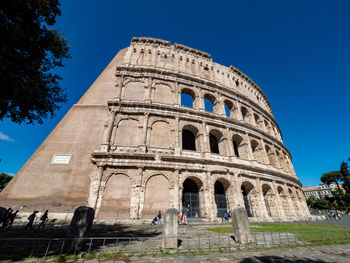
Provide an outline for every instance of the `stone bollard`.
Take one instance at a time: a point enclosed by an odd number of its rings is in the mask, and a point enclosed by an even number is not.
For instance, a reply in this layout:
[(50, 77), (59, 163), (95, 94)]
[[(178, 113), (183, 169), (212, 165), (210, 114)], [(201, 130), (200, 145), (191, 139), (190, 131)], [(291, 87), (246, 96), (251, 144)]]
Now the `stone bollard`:
[(177, 239), (178, 229), (178, 213), (177, 209), (173, 208), (170, 208), (166, 210), (164, 218), (163, 234), (162, 247), (167, 249), (176, 248), (177, 248), (178, 243)]
[(75, 211), (68, 230), (67, 237), (72, 238), (82, 238), (87, 236), (90, 231), (93, 223), (95, 212), (94, 208), (82, 206), (78, 207)]
[(248, 218), (246, 211), (246, 209), (242, 207), (237, 207), (232, 209), (232, 225), (234, 230), (234, 234), (236, 242), (241, 243), (245, 243), (253, 241)]

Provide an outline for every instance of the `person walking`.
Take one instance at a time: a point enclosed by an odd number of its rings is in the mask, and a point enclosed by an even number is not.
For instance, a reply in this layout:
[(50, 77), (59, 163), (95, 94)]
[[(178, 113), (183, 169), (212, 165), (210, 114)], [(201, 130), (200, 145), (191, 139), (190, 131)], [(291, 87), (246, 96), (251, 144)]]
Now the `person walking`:
[(46, 210), (43, 215), (42, 215), (40, 219), (41, 221), (41, 222), (38, 228), (39, 229), (42, 227), (44, 230), (46, 220), (48, 219), (48, 210)]
[(29, 229), (27, 228), (32, 229), (33, 229), (33, 223), (36, 217), (36, 213), (38, 213), (38, 212), (36, 209), (28, 218), (29, 222), (28, 223), (24, 228), (25, 229)]
[(162, 224), (161, 219), (162, 218), (161, 211), (159, 211), (158, 216), (158, 224), (161, 225)]
[(13, 210), (11, 209), (13, 208), (8, 208), (4, 215), (3, 216), (1, 220), (2, 226), (2, 228), (6, 227), (8, 223)]
[(183, 225), (187, 225), (187, 218), (186, 211), (184, 211), (182, 215), (182, 223)]
[(223, 217), (224, 215), (224, 219), (227, 224), (229, 221), (229, 216), (227, 212), (228, 211), (225, 211)]
[(12, 212), (9, 218), (9, 221), (8, 228), (11, 228), (14, 221), (16, 217), (18, 212), (20, 211), (18, 210), (16, 210), (13, 214)]

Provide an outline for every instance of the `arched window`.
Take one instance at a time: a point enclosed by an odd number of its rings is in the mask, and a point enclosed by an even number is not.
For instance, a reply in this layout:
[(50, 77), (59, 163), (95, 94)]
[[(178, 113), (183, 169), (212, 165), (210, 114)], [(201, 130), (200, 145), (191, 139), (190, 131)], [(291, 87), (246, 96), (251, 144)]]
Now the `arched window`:
[(215, 153), (219, 154), (220, 152), (219, 153), (219, 148), (218, 139), (214, 134), (210, 133), (209, 136), (210, 143), (210, 147), (211, 153)]
[(244, 107), (241, 107), (242, 120), (245, 121), (246, 121), (246, 118), (248, 114), (248, 110)]
[(233, 106), (232, 102), (231, 102), (227, 100), (226, 99), (224, 103), (225, 105), (225, 113), (227, 117), (230, 117), (231, 115), (231, 111), (233, 107)]
[(183, 129), (182, 134), (182, 149), (185, 150), (191, 150), (196, 151), (195, 135), (192, 131), (185, 129)]
[(234, 134), (232, 138), (233, 147), (235, 156), (238, 157), (243, 158), (247, 158), (246, 144), (243, 143), (243, 138), (237, 134)]
[(210, 112), (214, 112), (215, 99), (216, 98), (209, 94), (206, 94), (204, 97), (204, 101), (205, 111)]
[(237, 143), (233, 140), (232, 142), (233, 142), (234, 153), (236, 157), (239, 157), (239, 152)]
[(189, 89), (183, 89), (181, 93), (181, 106), (190, 107), (188, 108), (193, 108), (193, 104), (195, 99), (195, 95), (193, 91)]

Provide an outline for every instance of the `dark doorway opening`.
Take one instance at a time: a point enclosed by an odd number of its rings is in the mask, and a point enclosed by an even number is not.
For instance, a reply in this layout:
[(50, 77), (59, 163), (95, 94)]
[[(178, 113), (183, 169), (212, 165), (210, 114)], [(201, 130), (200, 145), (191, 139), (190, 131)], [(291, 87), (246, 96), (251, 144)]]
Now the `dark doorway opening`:
[(219, 149), (218, 140), (216, 136), (212, 134), (209, 134), (210, 147), (211, 153), (214, 153), (219, 154)]
[(243, 184), (241, 188), (241, 189), (243, 197), (244, 203), (244, 204), (248, 217), (252, 217), (251, 207), (249, 198), (248, 193), (245, 187), (244, 186)]
[(225, 189), (222, 183), (218, 181), (217, 180), (214, 186), (215, 194), (215, 200), (217, 207), (217, 217), (221, 218), (224, 217), (224, 213), (227, 212), (227, 202), (226, 198)]
[(195, 136), (193, 132), (184, 129), (182, 132), (182, 149), (187, 150), (191, 150), (196, 151)]
[(186, 213), (187, 217), (190, 218), (196, 218), (200, 217), (199, 196), (199, 188), (197, 184), (194, 180), (188, 178), (184, 181), (183, 186), (182, 205), (183, 209), (183, 213)]

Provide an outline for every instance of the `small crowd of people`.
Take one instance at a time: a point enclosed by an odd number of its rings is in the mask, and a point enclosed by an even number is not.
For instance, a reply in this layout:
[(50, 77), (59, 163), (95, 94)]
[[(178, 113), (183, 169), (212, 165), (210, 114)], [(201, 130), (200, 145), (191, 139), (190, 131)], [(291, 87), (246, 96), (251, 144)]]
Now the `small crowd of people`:
[(159, 211), (157, 216), (155, 217), (154, 218), (152, 221), (151, 225), (157, 225), (155, 224), (161, 225), (162, 223), (162, 216), (161, 211)]
[(5, 214), (2, 215), (0, 219), (1, 228), (5, 228), (6, 227), (11, 228), (14, 221), (16, 217), (19, 210), (14, 211), (12, 208), (8, 208), (5, 213)]
[(341, 217), (345, 214), (343, 213), (338, 210), (333, 210), (328, 212), (326, 213), (328, 214), (326, 214), (330, 220), (331, 219), (337, 220), (339, 219), (340, 221)]
[[(12, 208), (8, 208), (4, 214), (0, 216), (0, 222), (1, 228), (11, 228), (14, 221), (19, 211), (19, 210), (14, 211)], [(37, 218), (37, 213), (40, 212), (36, 210), (31, 214), (30, 214), (28, 218), (28, 222), (25, 226), (24, 229), (33, 229), (33, 224), (36, 218)], [(46, 210), (41, 216), (40, 218), (41, 222), (38, 227), (38, 229), (45, 228), (45, 223), (48, 219), (48, 210)]]

